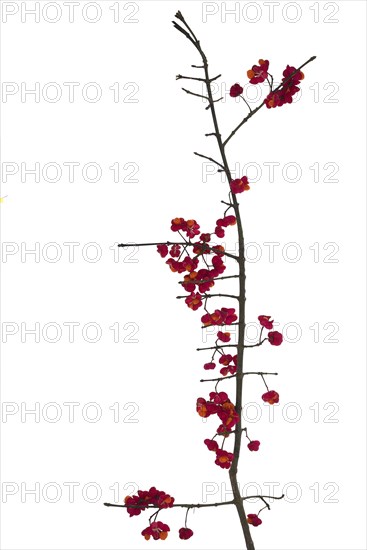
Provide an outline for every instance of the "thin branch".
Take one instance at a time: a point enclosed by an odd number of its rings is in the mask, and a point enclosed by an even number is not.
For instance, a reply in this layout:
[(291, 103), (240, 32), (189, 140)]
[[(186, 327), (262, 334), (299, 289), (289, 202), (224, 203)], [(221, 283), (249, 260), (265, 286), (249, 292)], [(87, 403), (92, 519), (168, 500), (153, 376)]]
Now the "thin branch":
[[(219, 377), (221, 378), (205, 379), (200, 379), (200, 382), (214, 382), (231, 379), (232, 378), (236, 378), (237, 376), (235, 373), (234, 375)], [(258, 375), (262, 376), (267, 375), (278, 375), (278, 373), (274, 372), (268, 373), (270, 372), (244, 372), (243, 371), (242, 376), (249, 375)]]
[(239, 324), (238, 322), (234, 322), (229, 324), (227, 323), (222, 323), (214, 325), (202, 325), (200, 328), (204, 329), (209, 327), (212, 326), (220, 327), (227, 326), (238, 326)]
[[(228, 279), (233, 278), (237, 278), (240, 276), (236, 275), (231, 275), (233, 276), (226, 276), (214, 278), (208, 278), (192, 281), (196, 284), (201, 284), (205, 282), (209, 282), (214, 281)], [(187, 283), (188, 282), (182, 281), (177, 282), (182, 285)]]
[(195, 47), (197, 47), (195, 42), (187, 32), (179, 25), (174, 21), (172, 21), (173, 24), (176, 30), (177, 30), (186, 36)]
[(216, 164), (222, 168), (223, 170), (224, 168), (224, 166), (220, 163), (216, 161), (210, 157), (200, 154), (196, 152), (194, 152), (195, 155), (206, 159)]
[[(202, 246), (203, 250), (211, 250), (215, 253), (216, 246), (211, 246), (206, 243), (198, 243), (186, 241), (180, 242), (164, 241), (159, 242), (145, 243), (121, 243), (116, 246), (121, 247), (130, 247), (135, 246), (133, 247), (148, 246), (155, 246), (165, 244), (169, 246), (172, 245), (193, 246), (198, 247)], [(221, 255), (222, 254), (238, 261), (238, 256), (225, 252), (221, 251)], [(183, 284), (186, 282), (182, 282)], [(212, 280), (214, 279), (209, 279)]]
[(205, 79), (201, 78), (194, 77), (184, 76), (180, 74), (178, 75), (176, 75), (176, 80), (182, 79), (186, 79), (198, 81), (205, 82)]
[(252, 110), (251, 106), (250, 106), (245, 98), (241, 95), (240, 96), (246, 104), (250, 112), (252, 111)]
[(226, 344), (224, 345), (216, 346), (201, 348), (197, 348), (196, 351), (200, 351), (213, 349), (217, 349), (231, 347), (238, 347), (238, 344), (232, 344), (234, 345)]
[[(193, 504), (175, 503), (168, 508), (178, 507), (193, 508), (215, 507), (219, 506), (235, 504), (234, 500), (229, 501), (210, 503), (203, 503)], [(257, 498), (264, 499), (266, 498), (279, 500), (285, 497), (284, 493), (282, 496), (278, 497), (274, 496), (262, 495), (256, 495), (241, 497), (243, 501), (244, 500), (252, 499)], [(104, 506), (108, 507), (125, 508), (137, 508), (142, 509), (142, 506), (138, 504), (136, 505), (132, 505), (124, 504), (124, 505), (109, 503), (104, 503)], [(149, 505), (144, 507), (146, 509), (154, 509), (161, 508), (157, 505)]]
[(196, 37), (194, 33), (187, 23), (182, 14), (181, 11), (178, 11), (175, 15), (175, 17), (181, 21), (185, 26), (188, 30), (193, 38), (195, 42), (195, 45), (199, 51), (201, 50), (200, 47), (200, 43), (198, 39)]
[(224, 98), (222, 96), (221, 98), (214, 100), (212, 100), (212, 102), (211, 101), (207, 107), (204, 108), (207, 110), (210, 108), (211, 108), (211, 103), (219, 102), (220, 101)]
[[(230, 294), (207, 294), (205, 293), (201, 295), (206, 298), (219, 297), (228, 297), (233, 298), (238, 300), (239, 298), (240, 297)], [(176, 296), (177, 299), (187, 298), (187, 295), (183, 295), (185, 296)], [(224, 323), (224, 324), (220, 326), (225, 326), (228, 325)]]
[(269, 339), (267, 338), (264, 339), (256, 344), (250, 345), (244, 345), (244, 348), (250, 348), (257, 347), (261, 345), (267, 340)]
[[(232, 501), (227, 501), (223, 502), (211, 503), (199, 504), (201, 503), (195, 504), (174, 504), (170, 507), (198, 508), (209, 507), (215, 507), (225, 505), (229, 505), (235, 503)], [(108, 507), (127, 508), (142, 508), (142, 505), (123, 505), (108, 503), (103, 504)], [(149, 505), (144, 508), (149, 509), (159, 508), (159, 505)]]
[(205, 96), (192, 92), (191, 91), (184, 88), (182, 88), (182, 90), (191, 95), (199, 97), (204, 99), (209, 100), (209, 98)]

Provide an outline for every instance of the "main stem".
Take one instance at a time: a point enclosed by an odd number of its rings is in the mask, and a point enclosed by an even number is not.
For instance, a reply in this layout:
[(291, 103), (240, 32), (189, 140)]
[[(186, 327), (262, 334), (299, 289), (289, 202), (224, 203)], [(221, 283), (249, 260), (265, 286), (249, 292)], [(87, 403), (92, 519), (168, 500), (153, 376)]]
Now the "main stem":
[[(238, 464), (241, 449), (242, 427), (242, 401), (243, 379), (243, 364), (245, 324), (245, 303), (246, 299), (245, 288), (246, 275), (245, 272), (245, 258), (244, 239), (242, 223), (238, 202), (235, 194), (231, 193), (233, 205), (237, 221), (239, 249), (238, 259), (239, 267), (239, 310), (237, 358), (236, 387), (236, 410), (239, 416), (239, 421), (236, 426), (235, 440), (234, 445), (234, 458), (229, 473), (234, 499), (234, 503), (238, 513), (244, 536), (247, 550), (256, 550), (252, 538), (237, 480)], [(199, 44), (198, 48), (203, 60), (205, 79), (210, 108), (215, 130), (215, 134), (220, 152), (225, 173), (229, 184), (232, 180), (224, 147), (219, 129), (210, 83), (207, 59)]]

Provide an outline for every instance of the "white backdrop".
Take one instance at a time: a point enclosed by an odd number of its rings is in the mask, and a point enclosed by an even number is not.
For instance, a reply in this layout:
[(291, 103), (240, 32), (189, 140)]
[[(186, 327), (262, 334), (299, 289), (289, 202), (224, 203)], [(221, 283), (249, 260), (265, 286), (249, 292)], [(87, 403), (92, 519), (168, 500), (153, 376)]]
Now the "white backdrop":
[[(163, 510), (158, 518), (172, 527), (166, 542), (145, 541), (139, 532), (148, 525), (148, 512), (130, 519), (125, 510), (105, 508), (103, 502), (123, 502), (124, 496), (154, 485), (182, 502), (216, 502), (232, 498), (227, 471), (219, 469), (202, 441), (213, 436), (218, 423), (211, 417), (204, 423), (194, 410), (197, 396), (207, 397), (213, 386), (198, 381), (215, 373), (201, 368), (211, 357), (194, 349), (214, 343), (214, 336), (200, 331), (201, 310), (194, 313), (174, 297), (181, 293), (177, 280), (153, 248), (117, 249), (116, 242), (144, 242), (171, 239), (170, 221), (173, 217), (196, 218), (204, 232), (213, 230), (228, 189), (212, 165), (192, 155), (194, 150), (218, 158), (214, 139), (203, 135), (212, 131), (212, 120), (201, 99), (184, 94), (182, 85), (201, 94), (201, 86), (175, 80), (176, 73), (198, 76), (200, 60), (194, 48), (170, 23), (179, 8), (200, 39), (208, 58), (212, 76), (222, 73), (215, 92), (219, 122), (225, 137), (245, 115), (245, 104), (228, 96), (230, 84), (247, 82), (246, 72), (259, 58), (270, 59), (270, 71), (278, 82), (286, 64), (298, 66), (314, 54), (318, 58), (306, 68), (297, 102), (278, 109), (263, 109), (232, 138), (227, 151), (233, 176), (248, 175), (252, 190), (239, 197), (247, 245), (247, 338), (254, 343), (258, 314), (273, 315), (286, 339), (282, 347), (265, 346), (245, 351), (245, 370), (272, 370), (280, 373), (267, 383), (280, 394), (280, 404), (271, 409), (260, 400), (264, 387), (259, 377), (246, 377), (244, 421), (252, 438), (261, 440), (259, 453), (250, 453), (244, 444), (239, 467), (239, 484), (243, 496), (260, 493), (287, 496), (262, 512), (263, 525), (251, 529), (257, 550), (364, 550), (365, 424), (365, 287), (365, 2), (339, 2), (117, 2), (2, 2), (2, 194), (2, 355), (2, 548), (10, 550), (179, 548), (184, 549), (239, 549), (245, 546), (234, 506), (190, 511), (188, 523), (195, 535), (188, 541), (179, 540), (177, 532), (184, 523), (185, 509)], [(236, 250), (236, 230), (232, 227), (222, 241), (228, 250)], [(216, 292), (236, 291), (236, 282), (217, 282)], [(244, 87), (253, 107), (262, 99), (253, 96), (256, 87)], [(260, 501), (246, 503), (246, 513), (257, 513)], [(220, 384), (234, 401), (234, 382)], [(227, 300), (212, 302), (212, 306), (232, 306)]]

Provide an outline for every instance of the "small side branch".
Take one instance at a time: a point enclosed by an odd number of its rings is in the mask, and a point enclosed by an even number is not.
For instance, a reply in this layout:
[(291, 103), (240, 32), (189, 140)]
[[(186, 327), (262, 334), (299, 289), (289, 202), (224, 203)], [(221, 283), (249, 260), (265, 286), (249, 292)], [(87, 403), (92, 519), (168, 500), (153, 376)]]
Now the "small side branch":
[(251, 348), (260, 346), (267, 340), (269, 339), (267, 338), (264, 339), (256, 344), (250, 345), (244, 345), (244, 348)]
[[(233, 504), (234, 502), (232, 499), (231, 501), (219, 502), (214, 503), (196, 504), (182, 504), (180, 503), (174, 504), (169, 508), (173, 507), (194, 508), (214, 507)], [(110, 507), (125, 508), (138, 508), (142, 509), (142, 505), (123, 505), (108, 503), (104, 503), (104, 506)], [(144, 508), (149, 509), (160, 508), (156, 505), (149, 505)]]
[[(173, 504), (170, 508), (176, 507), (191, 508), (218, 507), (216, 506), (230, 505), (235, 503), (233, 499), (229, 501), (210, 503), (203, 503), (193, 504), (179, 503)], [(268, 499), (274, 499), (279, 500), (285, 497), (284, 493), (282, 496), (278, 497), (266, 495), (255, 495), (244, 497), (242, 497), (242, 500), (255, 499), (253, 498)], [(137, 508), (142, 509), (142, 505), (130, 505), (124, 504), (124, 505), (109, 503), (104, 503), (104, 506), (108, 507), (125, 508)], [(154, 509), (161, 508), (157, 505), (149, 505), (144, 507), (146, 509)]]
[[(121, 247), (130, 247), (151, 246), (155, 246), (165, 244), (168, 246), (173, 245), (191, 246), (200, 247), (201, 243), (196, 243), (187, 241), (176, 242), (168, 241), (160, 241), (162, 242), (142, 243), (121, 243), (116, 246)], [(210, 250), (216, 253), (216, 247), (211, 247), (206, 243), (202, 243), (203, 249), (206, 250)], [(238, 261), (238, 256), (225, 252), (221, 251), (221, 255), (222, 254)], [(204, 280), (201, 280), (200, 283), (205, 281), (217, 280), (215, 279), (208, 279)], [(199, 283), (199, 281), (195, 281), (195, 283)], [(184, 284), (184, 282), (180, 282), (180, 284)]]
[(220, 163), (216, 161), (210, 157), (200, 154), (196, 152), (194, 152), (195, 155), (208, 160), (216, 164), (222, 168), (224, 171), (224, 166)]
[[(216, 382), (233, 378), (236, 378), (237, 376), (235, 373), (234, 375), (219, 377), (221, 378), (207, 379), (200, 379), (200, 382)], [(242, 373), (242, 376), (249, 375), (258, 375), (262, 376), (267, 375), (278, 375), (278, 373), (274, 372), (246, 372)]]
[(224, 345), (216, 346), (201, 348), (197, 348), (196, 351), (201, 351), (205, 350), (218, 349), (230, 347), (234, 348), (238, 348), (239, 347), (238, 344), (232, 344), (234, 345), (226, 344)]
[(208, 110), (212, 105), (210, 104), (221, 101), (223, 98), (222, 96), (221, 98), (214, 100), (213, 99), (205, 109)]
[(201, 78), (193, 77), (184, 76), (180, 74), (178, 75), (176, 75), (176, 80), (182, 79), (186, 79), (198, 81), (205, 82), (205, 79)]
[(209, 98), (206, 96), (205, 96), (192, 92), (191, 91), (184, 88), (181, 89), (186, 92), (188, 94), (198, 97), (205, 99), (209, 101)]
[[(239, 298), (239, 296), (228, 294), (209, 294), (205, 293), (201, 295), (206, 298), (219, 297), (226, 297), (233, 298), (238, 300)], [(176, 296), (177, 299), (181, 299), (189, 297), (186, 295), (183, 296), (179, 295), (181, 296)], [(225, 326), (227, 324), (224, 324), (221, 326)]]

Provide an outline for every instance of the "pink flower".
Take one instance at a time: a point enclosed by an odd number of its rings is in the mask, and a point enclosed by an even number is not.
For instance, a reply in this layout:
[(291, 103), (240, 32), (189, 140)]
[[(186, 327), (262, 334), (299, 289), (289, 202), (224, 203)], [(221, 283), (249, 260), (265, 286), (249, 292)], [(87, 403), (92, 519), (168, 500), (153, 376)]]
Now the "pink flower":
[(216, 452), (216, 457), (215, 464), (219, 465), (221, 468), (225, 469), (229, 469), (233, 460), (234, 456), (233, 453), (227, 452), (228, 451), (218, 449)]
[(254, 441), (250, 441), (247, 445), (250, 451), (257, 451), (259, 450), (260, 442), (256, 440), (252, 440)]
[(278, 346), (282, 344), (283, 338), (282, 334), (277, 331), (273, 331), (268, 333), (268, 339), (271, 345)]
[(217, 237), (222, 238), (225, 236), (225, 232), (223, 228), (220, 226), (216, 226), (215, 231), (215, 233)]
[(258, 318), (260, 325), (269, 330), (271, 330), (273, 327), (273, 322), (275, 321), (270, 320), (270, 317), (272, 316), (260, 315)]
[(272, 405), (279, 402), (279, 395), (276, 391), (272, 390), (270, 390), (262, 395), (262, 397), (263, 401), (268, 403), (271, 405)]
[(195, 311), (196, 310), (200, 307), (202, 306), (202, 295), (198, 293), (192, 292), (185, 300), (185, 302), (188, 306), (191, 309)]
[(159, 244), (161, 245), (157, 245), (157, 250), (161, 257), (165, 257), (168, 253), (168, 246), (165, 244)]
[(269, 61), (267, 60), (260, 59), (259, 61), (259, 65), (253, 65), (252, 69), (251, 69), (247, 71), (247, 75), (250, 80), (251, 85), (252, 84), (256, 84), (264, 82), (267, 77), (268, 77), (268, 73)]
[(237, 194), (250, 189), (250, 187), (248, 183), (248, 180), (246, 176), (244, 176), (240, 179), (236, 179), (231, 181), (230, 183), (230, 187), (233, 194)]
[(248, 514), (247, 516), (247, 520), (248, 524), (253, 525), (254, 527), (258, 526), (262, 524), (262, 520), (255, 514)]
[(204, 364), (204, 369), (207, 370), (211, 370), (215, 368), (216, 366), (217, 365), (213, 362), (208, 363)]
[(189, 539), (192, 535), (193, 537), (193, 532), (190, 528), (184, 527), (183, 527), (179, 529), (179, 538), (185, 540)]
[(225, 342), (229, 342), (231, 338), (230, 337), (230, 333), (228, 332), (223, 333), (222, 331), (218, 331), (217, 336), (218, 340)]
[(236, 97), (242, 94), (243, 93), (243, 89), (237, 82), (236, 84), (232, 85), (230, 89), (230, 96), (232, 97)]
[(215, 440), (205, 439), (204, 442), (207, 447), (210, 451), (217, 451), (219, 448), (218, 444)]

